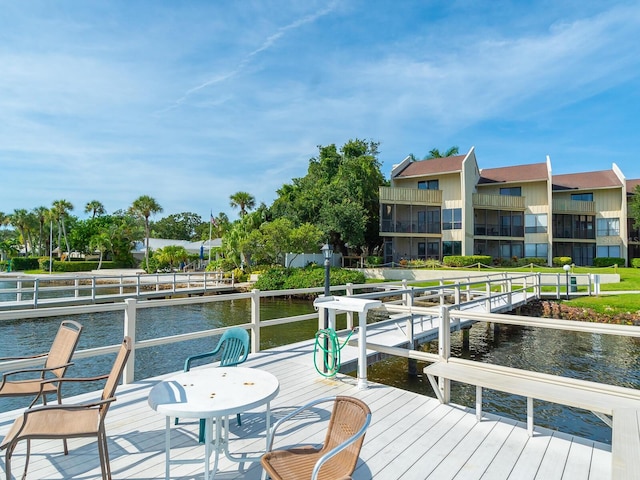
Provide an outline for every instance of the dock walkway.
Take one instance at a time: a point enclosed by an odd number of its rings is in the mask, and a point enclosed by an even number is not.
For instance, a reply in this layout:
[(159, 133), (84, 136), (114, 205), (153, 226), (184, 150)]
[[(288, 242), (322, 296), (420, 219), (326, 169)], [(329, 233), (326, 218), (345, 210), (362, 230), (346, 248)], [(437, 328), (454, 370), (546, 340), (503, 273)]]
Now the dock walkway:
[[(373, 478), (388, 480), (403, 479), (471, 480), (534, 479), (606, 480), (611, 478), (611, 446), (537, 427), (534, 437), (528, 437), (525, 424), (486, 413), (478, 424), (473, 409), (441, 403), (434, 398), (373, 383), (365, 390), (357, 390), (355, 378), (342, 375), (333, 380), (324, 379), (315, 373), (312, 360), (313, 342), (308, 341), (253, 354), (244, 365), (271, 371), (280, 380), (280, 393), (272, 403), (272, 412), (276, 419), (293, 407), (321, 397), (342, 394), (355, 396), (365, 401), (373, 412), (372, 423), (367, 433), (354, 479), (363, 480)], [(164, 478), (165, 461), (164, 446), (165, 418), (152, 410), (146, 402), (150, 388), (167, 375), (118, 387), (118, 399), (109, 412), (106, 425), (113, 478), (142, 480)], [(85, 440), (71, 440), (69, 457), (63, 456), (61, 441), (33, 441), (29, 478), (93, 480), (101, 477), (96, 442)], [(231, 451), (252, 453), (264, 447), (264, 416), (260, 411), (243, 414), (242, 428), (231, 422)], [(172, 458), (202, 459), (204, 448), (197, 443), (198, 421), (181, 421), (179, 426), (172, 426)], [(326, 419), (328, 411), (317, 411), (317, 416), (292, 425), (285, 437), (278, 437), (276, 446), (302, 442), (320, 442), (322, 438), (321, 418)], [(259, 479), (262, 471), (257, 463), (238, 465), (221, 457), (218, 479)], [(172, 478), (203, 479), (203, 468), (201, 464), (172, 465)], [(14, 474), (20, 475), (24, 460), (25, 442), (17, 447), (13, 460)], [(19, 411), (0, 413), (0, 435), (4, 435)], [(96, 398), (96, 393), (81, 395), (78, 399)], [(0, 464), (4, 469), (4, 455)]]

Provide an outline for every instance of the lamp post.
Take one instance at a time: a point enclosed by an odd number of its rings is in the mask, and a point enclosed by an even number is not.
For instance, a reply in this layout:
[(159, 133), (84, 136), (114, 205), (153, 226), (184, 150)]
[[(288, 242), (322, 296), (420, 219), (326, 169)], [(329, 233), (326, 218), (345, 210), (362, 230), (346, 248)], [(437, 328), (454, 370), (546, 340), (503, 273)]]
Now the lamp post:
[(571, 270), (571, 266), (567, 264), (566, 263), (563, 267), (566, 277), (566, 300), (569, 300), (569, 271)]
[[(330, 297), (330, 265), (333, 252), (329, 244), (325, 243), (322, 247), (321, 250), (324, 256), (325, 279), (324, 280), (324, 294), (325, 298)], [(327, 372), (328, 358), (328, 337), (325, 333), (324, 338), (324, 352), (323, 371)], [(323, 328), (326, 330), (329, 326), (329, 314), (328, 309), (324, 308), (324, 317)]]

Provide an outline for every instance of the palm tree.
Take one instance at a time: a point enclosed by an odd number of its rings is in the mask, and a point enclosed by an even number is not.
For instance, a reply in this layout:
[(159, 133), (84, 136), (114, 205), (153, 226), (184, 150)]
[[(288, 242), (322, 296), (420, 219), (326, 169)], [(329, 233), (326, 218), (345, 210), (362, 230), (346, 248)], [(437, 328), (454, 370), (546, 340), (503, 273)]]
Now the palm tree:
[(162, 207), (158, 203), (155, 199), (147, 195), (142, 195), (133, 202), (129, 210), (132, 215), (140, 217), (144, 219), (145, 231), (145, 268), (148, 268), (149, 256), (149, 238), (150, 234), (149, 217), (153, 214), (159, 213), (163, 211)]
[(93, 200), (89, 202), (85, 205), (84, 213), (92, 213), (92, 219), (99, 215), (103, 215), (107, 212), (104, 206), (99, 200)]
[(19, 232), (22, 239), (25, 251), (25, 256), (28, 256), (28, 237), (27, 237), (29, 225), (28, 212), (26, 209), (15, 209), (13, 214), (8, 217), (10, 217), (9, 221)]
[(60, 254), (62, 254), (61, 242), (61, 235), (64, 237), (66, 248), (67, 253), (71, 252), (66, 232), (65, 222), (65, 218), (68, 214), (74, 208), (72, 204), (68, 201), (64, 199), (53, 201), (52, 206), (52, 211), (54, 218), (58, 224), (59, 228), (58, 233), (58, 247), (60, 251)]
[(109, 234), (103, 231), (102, 233), (92, 236), (89, 243), (89, 248), (95, 251), (99, 251), (100, 255), (99, 260), (99, 264), (97, 269), (100, 270), (102, 264), (103, 258), (104, 253), (111, 249), (111, 240)]
[(44, 254), (44, 244), (43, 240), (44, 230), (44, 226), (49, 218), (49, 208), (42, 206), (33, 209), (32, 213), (37, 220), (39, 228), (38, 245), (38, 252), (39, 256)]
[(247, 192), (240, 191), (230, 196), (230, 206), (233, 208), (239, 208), (240, 210), (239, 215), (242, 217), (246, 215), (247, 211), (253, 209), (255, 206), (255, 198), (251, 194)]
[(458, 146), (451, 147), (443, 153), (442, 153), (436, 148), (429, 151), (427, 156), (424, 157), (424, 160), (438, 158), (444, 158), (456, 155), (460, 152)]

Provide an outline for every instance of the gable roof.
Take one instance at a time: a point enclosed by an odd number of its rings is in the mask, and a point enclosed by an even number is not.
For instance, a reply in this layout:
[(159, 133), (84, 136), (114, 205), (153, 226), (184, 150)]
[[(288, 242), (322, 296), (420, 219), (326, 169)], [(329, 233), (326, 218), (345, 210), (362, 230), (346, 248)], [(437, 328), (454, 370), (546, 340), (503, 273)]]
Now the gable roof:
[(635, 188), (636, 186), (640, 186), (640, 179), (628, 179), (630, 180), (626, 180), (626, 182), (627, 194), (631, 195), (635, 193)]
[(578, 190), (621, 187), (623, 186), (621, 181), (612, 169), (611, 170), (597, 171), (571, 174), (553, 175), (552, 180), (553, 185), (552, 189), (555, 191), (568, 190)]
[(407, 164), (407, 166), (394, 176), (397, 178), (402, 178), (424, 176), (439, 174), (460, 172), (462, 169), (462, 163), (466, 155), (459, 155), (448, 157), (413, 161)]
[(519, 182), (546, 181), (548, 177), (547, 163), (537, 163), (535, 164), (530, 164), (504, 167), (487, 169), (481, 169), (478, 184), (508, 183)]

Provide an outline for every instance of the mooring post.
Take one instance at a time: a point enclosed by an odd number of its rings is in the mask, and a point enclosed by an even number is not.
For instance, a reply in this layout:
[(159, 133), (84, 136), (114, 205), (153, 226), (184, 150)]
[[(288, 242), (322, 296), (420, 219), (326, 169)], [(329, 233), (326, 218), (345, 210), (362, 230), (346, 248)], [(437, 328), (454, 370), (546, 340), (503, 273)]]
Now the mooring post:
[(260, 289), (252, 289), (251, 292), (251, 329), (252, 333), (251, 338), (251, 352), (256, 353), (260, 351)]
[[(440, 361), (447, 362), (450, 356), (450, 329), (449, 308), (446, 306), (440, 306), (440, 312), (439, 341), (438, 349), (439, 353)], [(450, 380), (449, 380), (439, 376), (438, 384), (444, 403), (449, 403), (450, 399)]]
[(461, 329), (462, 337), (462, 345), (463, 351), (468, 352), (470, 347), (470, 327), (466, 327)]
[(135, 347), (136, 343), (136, 322), (137, 308), (136, 306), (137, 302), (135, 298), (129, 298), (125, 300), (124, 319), (124, 335), (130, 337), (132, 347), (123, 375), (123, 384), (131, 384), (134, 380), (136, 349)]

